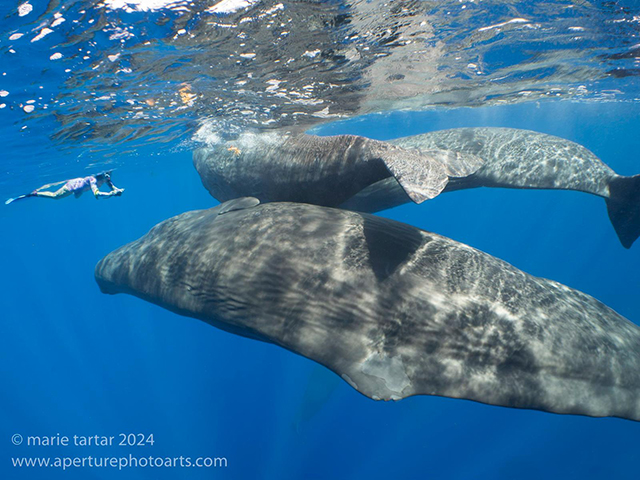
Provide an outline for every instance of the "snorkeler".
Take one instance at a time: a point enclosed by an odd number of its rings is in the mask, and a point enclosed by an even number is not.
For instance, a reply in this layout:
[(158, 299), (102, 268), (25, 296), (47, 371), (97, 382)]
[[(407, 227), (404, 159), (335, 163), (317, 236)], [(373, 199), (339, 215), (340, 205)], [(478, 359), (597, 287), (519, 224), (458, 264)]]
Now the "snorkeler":
[[(8, 199), (5, 203), (7, 205), (17, 200), (32, 197), (41, 197), (45, 198), (58, 199), (66, 197), (72, 194), (77, 198), (81, 196), (84, 192), (91, 190), (96, 198), (104, 197), (119, 196), (123, 193), (124, 189), (116, 187), (111, 180), (110, 171), (84, 177), (76, 178), (42, 186), (30, 193), (14, 198)], [(112, 189), (108, 192), (103, 192), (98, 189), (105, 183)], [(63, 183), (62, 187), (53, 192), (44, 190)]]

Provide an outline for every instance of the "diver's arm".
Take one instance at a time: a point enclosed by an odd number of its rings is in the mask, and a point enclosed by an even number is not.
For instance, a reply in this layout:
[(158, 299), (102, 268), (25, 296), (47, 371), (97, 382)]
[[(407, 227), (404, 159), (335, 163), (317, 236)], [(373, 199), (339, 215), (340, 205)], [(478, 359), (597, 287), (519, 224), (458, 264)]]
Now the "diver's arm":
[(115, 185), (112, 181), (110, 175), (106, 175), (106, 182), (110, 188), (111, 190), (110, 195), (113, 195), (120, 196), (124, 190), (115, 186)]
[(107, 192), (101, 192), (98, 187), (95, 178), (92, 178), (91, 183), (91, 189), (96, 199), (103, 197), (120, 196), (124, 190), (116, 187), (108, 178), (106, 181), (111, 189), (111, 191)]
[(95, 177), (90, 178), (90, 186), (91, 190), (97, 200), (100, 196), (104, 196), (105, 194), (99, 190)]
[(111, 189), (111, 191), (106, 195), (113, 196), (120, 196), (124, 190), (123, 188), (119, 188), (114, 185), (110, 180), (107, 180), (108, 184)]
[(106, 195), (111, 196), (120, 196), (124, 190), (123, 188), (118, 188), (114, 186), (114, 189)]
[(91, 189), (96, 199), (98, 199), (101, 197), (109, 197), (113, 195), (113, 191), (109, 192), (102, 192), (100, 191), (96, 181), (95, 177), (92, 177), (90, 181)]

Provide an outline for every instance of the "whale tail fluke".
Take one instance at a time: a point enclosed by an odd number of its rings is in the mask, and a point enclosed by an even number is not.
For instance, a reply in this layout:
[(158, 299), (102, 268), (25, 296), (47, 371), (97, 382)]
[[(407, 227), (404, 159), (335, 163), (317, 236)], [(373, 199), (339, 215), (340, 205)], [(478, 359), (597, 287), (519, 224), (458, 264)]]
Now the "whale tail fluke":
[(640, 174), (631, 177), (619, 176), (612, 179), (609, 185), (610, 193), (609, 198), (606, 199), (607, 208), (610, 220), (622, 244), (625, 248), (629, 248), (640, 235)]

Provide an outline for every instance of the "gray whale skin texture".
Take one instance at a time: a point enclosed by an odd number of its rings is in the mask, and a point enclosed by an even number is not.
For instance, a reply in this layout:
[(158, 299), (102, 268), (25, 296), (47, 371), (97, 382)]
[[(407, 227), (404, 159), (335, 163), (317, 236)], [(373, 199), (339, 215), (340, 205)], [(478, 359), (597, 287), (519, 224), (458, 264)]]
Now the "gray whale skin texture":
[(96, 266), (95, 277), (103, 293), (129, 293), (183, 315), (193, 317), (230, 332), (278, 345), (328, 367), (361, 393), (373, 399), (394, 400), (421, 394), (468, 399), (495, 405), (592, 416), (613, 416), (640, 421), (640, 328), (590, 296), (555, 282), (531, 276), (496, 258), (453, 240), (387, 219), (349, 211), (304, 204), (286, 203), (260, 204), (256, 198), (240, 198), (210, 209), (185, 213), (162, 222), (143, 237), (107, 255)]
[[(484, 164), (474, 173), (465, 177), (452, 179), (445, 187), (444, 192), (481, 187), (494, 187), (522, 189), (559, 189), (579, 191), (599, 196), (605, 199), (610, 220), (623, 246), (628, 249), (640, 235), (640, 175), (628, 177), (618, 175), (592, 152), (579, 144), (556, 136), (521, 129), (484, 127), (480, 128), (460, 128), (438, 131), (396, 139), (389, 142), (410, 151), (428, 151), (433, 150), (454, 151), (459, 155), (478, 156)], [(371, 213), (400, 205), (412, 201), (392, 177), (372, 184), (342, 204), (341, 208)]]
[(323, 137), (303, 134), (291, 135), (278, 135), (271, 133), (244, 134), (232, 142), (221, 142), (211, 147), (194, 150), (193, 162), (205, 187), (213, 197), (222, 202), (235, 198), (253, 196), (264, 202), (288, 201), (336, 207), (367, 187), (386, 178), (391, 178), (407, 200), (419, 203), (436, 196), (444, 189), (450, 178), (466, 176), (476, 171), (482, 164), (482, 160), (476, 156), (445, 150), (423, 149), (419, 152), (405, 149), (389, 143), (352, 135), (342, 135)]

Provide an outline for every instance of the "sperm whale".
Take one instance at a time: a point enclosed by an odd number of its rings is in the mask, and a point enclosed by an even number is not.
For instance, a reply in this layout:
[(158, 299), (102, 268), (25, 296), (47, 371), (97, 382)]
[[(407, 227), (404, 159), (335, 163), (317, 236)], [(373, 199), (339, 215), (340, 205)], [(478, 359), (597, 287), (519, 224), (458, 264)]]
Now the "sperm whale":
[(613, 416), (640, 421), (640, 328), (593, 298), (554, 281), (533, 277), (498, 259), (456, 241), (391, 220), (345, 210), (295, 203), (260, 203), (256, 198), (239, 198), (209, 209), (184, 213), (160, 223), (141, 238), (107, 255), (96, 265), (95, 279), (104, 294), (128, 293), (232, 333), (278, 345), (326, 366), (359, 392), (374, 400), (397, 400), (414, 395), (435, 395), (473, 400), (487, 404), (591, 416)]

